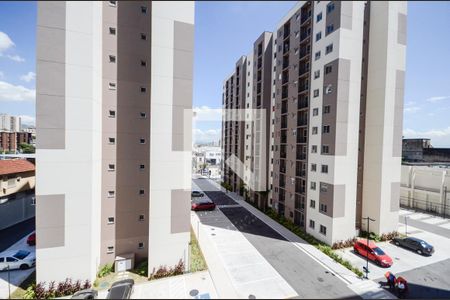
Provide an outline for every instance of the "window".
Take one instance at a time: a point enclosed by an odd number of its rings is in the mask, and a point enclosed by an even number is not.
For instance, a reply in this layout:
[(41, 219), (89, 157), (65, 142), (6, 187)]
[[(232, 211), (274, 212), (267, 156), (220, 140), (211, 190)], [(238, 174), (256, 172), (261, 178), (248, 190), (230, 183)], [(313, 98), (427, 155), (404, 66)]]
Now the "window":
[(144, 189), (140, 189), (139, 191), (139, 195), (144, 195), (145, 194), (145, 190)]
[(108, 191), (108, 197), (111, 198), (115, 196), (115, 191)]
[(36, 198), (33, 196), (31, 199), (31, 205), (34, 206), (36, 205)]
[(331, 45), (326, 46), (326, 53), (324, 54), (328, 54), (332, 52), (333, 50), (333, 44), (329, 44)]
[(315, 53), (315, 60), (316, 60), (320, 59), (321, 53), (321, 51), (319, 51)]
[(321, 203), (319, 207), (319, 211), (321, 212), (325, 212), (326, 214), (327, 210), (327, 205)]
[(316, 190), (316, 182), (311, 182), (310, 185), (310, 189), (312, 190)]
[(328, 154), (329, 152), (329, 146), (327, 145), (323, 145), (322, 148), (322, 154)]
[(322, 20), (322, 12), (318, 13), (320, 14), (317, 14), (316, 18), (316, 22), (318, 22)]
[(145, 216), (142, 214), (140, 215), (139, 216), (139, 221), (144, 221), (145, 220)]
[(147, 66), (147, 62), (145, 60), (141, 60), (141, 65), (142, 67), (146, 67)]
[(316, 33), (316, 42), (320, 40), (321, 38), (321, 30), (320, 32)]
[(116, 90), (116, 83), (114, 83), (110, 82), (109, 85), (109, 89), (112, 90)]
[(328, 165), (322, 165), (321, 168), (321, 172), (324, 173), (328, 173)]
[(138, 247), (138, 249), (143, 249), (144, 247), (144, 243), (143, 242), (139, 242)]
[(320, 225), (320, 232), (321, 234), (326, 235), (326, 227), (322, 225)]
[(112, 35), (116, 35), (116, 28), (112, 27), (109, 27), (109, 33)]
[(115, 138), (113, 137), (109, 137), (108, 142), (109, 140), (109, 144), (115, 144)]
[(140, 36), (141, 36), (141, 40), (147, 40), (147, 35), (143, 33), (141, 33)]
[(114, 217), (108, 217), (108, 224), (114, 224)]
[(315, 89), (313, 93), (313, 97), (318, 97), (319, 95), (319, 89)]
[(327, 114), (330, 113), (330, 105), (327, 105), (323, 107), (323, 114)]
[(335, 6), (333, 2), (330, 2), (327, 6), (327, 14), (332, 12), (335, 8)]
[(314, 108), (313, 111), (313, 116), (317, 116), (318, 114), (318, 108)]
[(325, 94), (330, 94), (332, 91), (332, 86), (330, 83), (325, 89)]
[(114, 247), (112, 246), (108, 246), (107, 249), (107, 253), (109, 253), (109, 254), (114, 252)]
[(115, 118), (116, 112), (113, 110), (109, 110), (109, 117), (111, 118)]
[(312, 200), (311, 198), (310, 203), (310, 208), (315, 208), (315, 202), (316, 204), (315, 200)]
[(146, 87), (140, 87), (140, 89), (141, 93), (145, 93), (146, 91)]
[(146, 113), (144, 112), (140, 112), (140, 117), (141, 119), (145, 119), (146, 117)]
[(320, 191), (326, 193), (328, 189), (328, 184), (324, 183), (321, 183), (320, 186)]
[(116, 2), (118, 1), (108, 1), (110, 6), (115, 7), (116, 7)]
[(139, 166), (140, 170), (144, 170), (145, 169), (145, 165), (143, 164), (142, 164)]
[(324, 125), (323, 128), (323, 133), (329, 133), (330, 131), (330, 126), (328, 125)]
[(318, 127), (316, 126), (314, 127), (312, 127), (312, 134), (315, 135), (318, 133)]
[(309, 227), (312, 229), (316, 228), (315, 227), (315, 221), (311, 220), (309, 220)]
[(328, 74), (332, 72), (332, 66), (326, 66), (325, 69), (325, 74)]
[(116, 63), (116, 56), (112, 55), (109, 55), (109, 62), (112, 63)]
[(328, 25), (327, 25), (326, 29), (326, 33), (327, 35), (333, 32), (334, 30), (334, 25), (332, 24)]
[(318, 70), (314, 72), (314, 79), (316, 79), (320, 77), (320, 70)]
[(317, 165), (315, 164), (311, 164), (311, 170), (312, 172), (316, 172), (316, 169)]
[(115, 165), (113, 164), (109, 164), (108, 167), (109, 172), (110, 171), (114, 171), (115, 169)]
[(140, 138), (140, 144), (145, 144), (146, 142), (145, 138)]
[(145, 6), (141, 6), (141, 12), (144, 14), (148, 13), (147, 12), (147, 7)]
[(312, 145), (311, 152), (312, 153), (317, 153), (317, 145)]

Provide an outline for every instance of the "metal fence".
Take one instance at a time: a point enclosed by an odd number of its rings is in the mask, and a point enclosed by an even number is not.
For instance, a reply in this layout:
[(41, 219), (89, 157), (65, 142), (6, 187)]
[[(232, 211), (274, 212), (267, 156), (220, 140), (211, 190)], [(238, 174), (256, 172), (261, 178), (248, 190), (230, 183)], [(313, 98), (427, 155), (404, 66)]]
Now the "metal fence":
[(412, 209), (416, 211), (425, 212), (446, 218), (450, 218), (450, 209), (448, 200), (444, 204), (433, 201), (424, 200), (410, 197), (400, 197), (400, 207), (410, 209)]

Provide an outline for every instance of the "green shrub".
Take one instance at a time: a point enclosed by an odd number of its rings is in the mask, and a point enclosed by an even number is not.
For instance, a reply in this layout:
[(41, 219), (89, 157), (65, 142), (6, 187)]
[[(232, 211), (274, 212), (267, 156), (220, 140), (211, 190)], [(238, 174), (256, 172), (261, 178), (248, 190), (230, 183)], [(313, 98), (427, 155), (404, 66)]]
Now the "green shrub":
[(100, 278), (104, 277), (108, 275), (113, 272), (114, 272), (114, 264), (106, 264), (102, 267), (101, 267), (97, 274), (97, 277)]
[(148, 260), (144, 260), (146, 261), (142, 261), (135, 269), (135, 273), (141, 276), (147, 276), (148, 274)]

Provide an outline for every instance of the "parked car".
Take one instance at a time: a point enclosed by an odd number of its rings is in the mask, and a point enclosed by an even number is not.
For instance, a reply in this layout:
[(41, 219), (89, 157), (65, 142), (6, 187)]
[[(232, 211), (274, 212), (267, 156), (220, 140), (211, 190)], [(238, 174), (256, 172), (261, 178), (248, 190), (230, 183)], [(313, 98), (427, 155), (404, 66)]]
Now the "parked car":
[(35, 246), (36, 244), (36, 235), (37, 234), (33, 233), (32, 234), (28, 236), (27, 240), (27, 244), (30, 246)]
[(20, 269), (24, 270), (35, 266), (36, 260), (35, 256), (28, 251), (24, 250), (18, 250), (14, 251), (11, 251), (0, 254), (0, 271), (4, 271), (8, 269), (8, 265), (10, 270), (16, 269)]
[(199, 211), (214, 210), (216, 206), (215, 203), (208, 199), (200, 199), (196, 200), (193, 200), (191, 203), (191, 210), (195, 211)]
[(354, 247), (354, 252), (364, 257), (368, 257), (368, 259), (372, 261), (378, 265), (382, 267), (388, 267), (392, 266), (393, 262), (391, 257), (390, 257), (380, 248), (373, 242), (370, 240), (368, 245), (366, 240), (361, 239), (355, 242)]
[(85, 289), (77, 292), (72, 295), (71, 299), (97, 299), (98, 293), (98, 291), (91, 289)]
[(393, 239), (393, 241), (395, 245), (410, 249), (416, 252), (421, 255), (432, 255), (434, 252), (434, 247), (423, 240), (417, 238), (411, 237), (406, 237), (404, 238), (398, 237)]
[(191, 197), (203, 197), (204, 195), (205, 194), (199, 191), (192, 191), (191, 193)]
[(108, 293), (106, 299), (130, 299), (133, 289), (134, 284), (134, 280), (132, 279), (126, 279), (124, 280), (118, 281), (113, 283), (108, 291)]

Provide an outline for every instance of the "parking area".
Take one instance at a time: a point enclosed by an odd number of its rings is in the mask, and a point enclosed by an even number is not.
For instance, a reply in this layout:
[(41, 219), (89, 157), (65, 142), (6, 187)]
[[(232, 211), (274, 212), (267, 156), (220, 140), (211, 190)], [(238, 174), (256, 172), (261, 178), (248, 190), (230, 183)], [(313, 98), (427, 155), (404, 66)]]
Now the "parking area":
[[(393, 261), (393, 265), (388, 268), (383, 268), (369, 261), (369, 278), (377, 282), (385, 282), (384, 275), (388, 270), (397, 276), (402, 276), (408, 281), (410, 288), (409, 298), (450, 298), (450, 264), (450, 240), (447, 236), (448, 229), (442, 226), (447, 224), (448, 220), (422, 213), (416, 213), (409, 211), (401, 210), (399, 221), (399, 232), (406, 233), (411, 237), (415, 237), (426, 241), (435, 247), (435, 253), (431, 256), (422, 256), (408, 249), (396, 246), (391, 242), (382, 242), (376, 243), (383, 251), (391, 257)], [(353, 247), (337, 251), (353, 264), (361, 269), (366, 265), (366, 258), (358, 255), (353, 252)], [(408, 217), (407, 224), (403, 221), (406, 215)], [(413, 227), (411, 224), (418, 225)]]
[[(8, 272), (6, 271), (0, 272), (0, 299), (7, 299), (9, 292), (9, 288), (11, 293), (33, 272), (35, 268), (33, 268), (26, 270), (11, 270), (9, 273), (9, 279), (10, 287), (8, 284)], [(8, 251), (19, 250), (25, 250), (30, 251), (35, 256), (35, 246), (28, 246), (26, 242), (28, 235), (26, 235), (14, 244), (1, 253)]]

